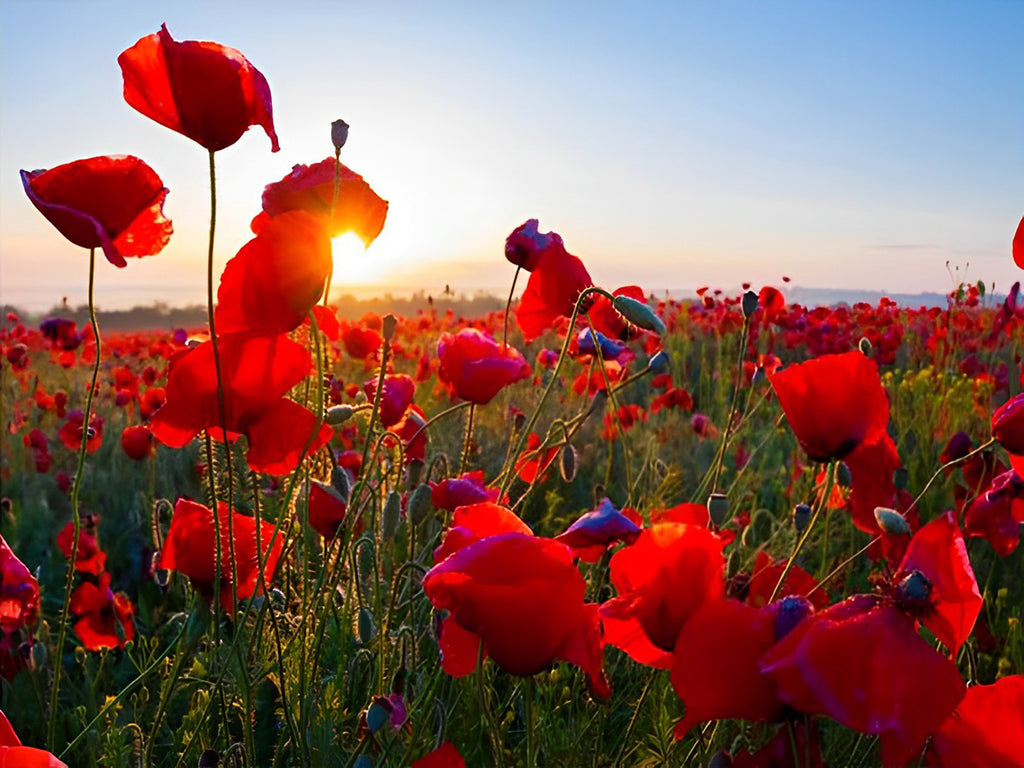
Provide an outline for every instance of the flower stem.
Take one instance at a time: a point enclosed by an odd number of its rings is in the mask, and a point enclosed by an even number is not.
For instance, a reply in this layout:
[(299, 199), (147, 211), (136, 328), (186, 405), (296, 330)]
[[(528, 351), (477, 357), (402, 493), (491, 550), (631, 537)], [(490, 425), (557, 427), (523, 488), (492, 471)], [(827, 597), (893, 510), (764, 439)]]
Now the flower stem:
[[(237, 564), (235, 560), (235, 544), (233, 532), (233, 474), (231, 446), (227, 434), (226, 406), (221, 365), (215, 323), (214, 300), (214, 250), (216, 219), (216, 189), (215, 152), (211, 150), (209, 154), (210, 202), (210, 219), (207, 264), (207, 312), (216, 378), (219, 424), (225, 451), (227, 480), (227, 515), (229, 559), (231, 566), (231, 601), (232, 609), (237, 603)], [(220, 592), (223, 575), (223, 561), (219, 511), (216, 502), (214, 467), (210, 465), (210, 482), (216, 504), (212, 510), (215, 530), (215, 574), (214, 585), (216, 629), (219, 633), (220, 601)]]
[(472, 444), (474, 426), (475, 404), (471, 402), (467, 414), (466, 427), (463, 444), (463, 449), (460, 462), (459, 474), (463, 475), (466, 471)]
[(510, 289), (506, 305), (504, 316), (503, 331), (503, 348), (507, 347), (508, 325), (508, 318), (515, 287), (521, 267), (517, 266)]
[(95, 248), (90, 248), (89, 255), (88, 302), (91, 327), (95, 344), (95, 356), (90, 384), (87, 393), (82, 425), (82, 437), (74, 480), (71, 491), (71, 501), (74, 529), (69, 566), (65, 583), (65, 590), (55, 651), (54, 672), (50, 701), (47, 746), (52, 752), (55, 748), (58, 703), (62, 672), (63, 650), (69, 618), (70, 603), (81, 530), (81, 519), (79, 497), (84, 471), (90, 428), (92, 405), (101, 360), (101, 342), (94, 304)]
[(825, 489), (807, 526), (789, 558), (769, 599), (769, 603), (774, 602), (781, 592), (785, 581), (796, 559), (813, 530), (814, 526), (822, 511), (826, 508), (835, 480), (835, 476), (838, 469), (838, 462), (833, 461), (827, 468), (827, 477)]

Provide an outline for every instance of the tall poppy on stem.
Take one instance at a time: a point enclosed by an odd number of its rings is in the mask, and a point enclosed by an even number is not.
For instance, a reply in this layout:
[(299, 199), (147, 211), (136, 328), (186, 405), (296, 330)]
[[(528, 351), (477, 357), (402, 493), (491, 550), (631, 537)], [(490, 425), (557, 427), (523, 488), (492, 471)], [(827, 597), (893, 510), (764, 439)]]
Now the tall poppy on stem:
[[(167, 192), (159, 178), (144, 162), (132, 156), (105, 156), (69, 163), (44, 172), (22, 172), (22, 180), (29, 198), (51, 223), (72, 243), (89, 249), (88, 305), (95, 346), (94, 364), (81, 424), (92, 425), (92, 405), (101, 357), (101, 343), (94, 301), (95, 261), (96, 247), (102, 248), (107, 259), (117, 266), (126, 266), (125, 257), (157, 254), (167, 242), (171, 233), (171, 223), (163, 217), (162, 205)], [(57, 706), (74, 569), (68, 568), (51, 692), (48, 743), (52, 748), (55, 740)], [(74, 533), (71, 561), (75, 563), (81, 522), (79, 495), (91, 430), (83, 427), (77, 466), (71, 492)]]
[[(192, 139), (208, 150), (211, 203), (207, 261), (207, 310), (220, 425), (228, 424), (214, 309), (214, 245), (216, 222), (216, 185), (215, 152), (234, 144), (251, 125), (260, 125), (271, 139), (271, 151), (280, 149), (273, 121), (270, 89), (265, 77), (239, 51), (213, 42), (175, 41), (163, 24), (158, 32), (141, 39), (118, 57), (124, 81), (124, 98), (129, 105), (153, 120)], [(233, 469), (230, 459), (226, 464), (228, 508), (233, 507)], [(220, 582), (220, 531), (214, 540), (219, 553), (216, 559), (216, 583)], [(217, 499), (215, 474), (212, 470), (208, 477), (212, 497)], [(207, 441), (207, 464), (213, 468), (212, 444)], [(234, 537), (229, 531), (234, 519), (228, 516), (229, 546), (234, 546)], [(225, 449), (230, 457), (230, 448), (225, 434)], [(219, 517), (214, 516), (214, 526), (219, 528)]]

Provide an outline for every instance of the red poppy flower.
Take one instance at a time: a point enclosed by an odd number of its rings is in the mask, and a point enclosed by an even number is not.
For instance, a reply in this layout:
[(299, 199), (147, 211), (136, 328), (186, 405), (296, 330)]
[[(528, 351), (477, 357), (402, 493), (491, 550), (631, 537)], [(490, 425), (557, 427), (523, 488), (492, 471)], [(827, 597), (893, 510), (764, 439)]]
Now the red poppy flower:
[(860, 445), (879, 441), (885, 433), (889, 418), (889, 404), (879, 376), (876, 363), (858, 351), (825, 355), (801, 364), (791, 365), (768, 376), (790, 425), (801, 446), (812, 460), (823, 462), (846, 457)]
[(934, 651), (916, 632), (911, 619), (896, 607), (870, 595), (858, 595), (807, 618), (766, 653), (760, 664), (762, 672), (774, 682), (782, 700), (805, 714), (823, 714), (856, 731), (880, 736), (882, 761), (885, 766), (904, 765), (919, 755), (929, 734), (936, 732), (964, 695), (965, 685), (955, 665)]
[(140, 415), (142, 419), (147, 420), (166, 402), (166, 391), (164, 387), (159, 387), (149, 386), (143, 394), (139, 401)]
[(462, 474), (456, 478), (446, 478), (431, 488), (431, 503), (437, 510), (454, 511), (460, 507), (488, 502), (494, 502), (497, 498), (498, 493), (496, 489), (487, 489), (484, 484), (484, 474), (482, 469)]
[(619, 512), (609, 498), (604, 497), (596, 509), (586, 513), (573, 522), (565, 532), (556, 537), (556, 540), (570, 547), (576, 556), (585, 562), (596, 563), (610, 545), (620, 542), (632, 545), (640, 535), (643, 521), (630, 509), (631, 515), (627, 515), (625, 510)]
[(541, 451), (542, 440), (535, 432), (531, 432), (527, 438), (526, 450), (519, 456), (514, 467), (516, 475), (521, 481), (529, 484), (542, 481), (546, 472), (555, 461), (561, 449), (556, 445), (550, 446)]
[(894, 472), (902, 466), (896, 445), (888, 434), (884, 433), (879, 440), (861, 445), (843, 459), (851, 475), (851, 490), (849, 500), (851, 519), (857, 528), (873, 535), (881, 533), (873, 512), (877, 507), (896, 508), (898, 490), (894, 481)]
[(2, 536), (0, 536), (0, 632), (12, 633), (26, 626), (32, 626), (36, 622), (39, 604), (39, 588), (38, 583), (29, 570), (16, 556)]
[[(331, 157), (310, 166), (295, 165), (291, 173), (280, 181), (265, 186), (262, 198), (263, 212), (253, 220), (253, 232), (261, 231), (268, 217), (273, 218), (290, 211), (305, 211), (326, 220), (327, 230), (331, 238), (350, 232), (356, 234), (367, 247), (382, 232), (388, 209), (388, 202), (379, 197), (359, 174), (339, 163), (336, 173), (335, 159)], [(336, 205), (332, 216), (331, 205), (335, 198), (335, 186), (336, 176), (338, 180)]]
[[(235, 334), (221, 338), (218, 344), (224, 390), (227, 434), (232, 439), (244, 433), (248, 439), (247, 461), (254, 471), (281, 475), (293, 470), (308, 442), (308, 453), (315, 452), (330, 439), (333, 431), (305, 408), (284, 396), (295, 384), (303, 380), (310, 371), (311, 359), (307, 350), (285, 336), (255, 336)], [(220, 418), (212, 344), (208, 341), (184, 353), (172, 363), (168, 378), (166, 404), (152, 416), (152, 429), (155, 437), (169, 447), (182, 448), (203, 429), (211, 429), (219, 435)]]
[(439, 341), (437, 354), (440, 362), (439, 375), (453, 396), (481, 405), (486, 404), (504, 387), (528, 377), (532, 370), (521, 353), (513, 347), (500, 345), (491, 337), (478, 330), (466, 328), (453, 335), (444, 333)]
[(326, 281), (333, 268), (330, 239), (320, 219), (303, 211), (292, 211), (269, 220), (256, 236), (242, 247), (228, 262), (221, 276), (216, 317), (218, 331), (225, 334), (251, 331), (270, 334), (288, 332), (299, 326), (322, 295)]
[(584, 603), (585, 581), (574, 565), (570, 551), (558, 542), (520, 533), (507, 533), (482, 539), (459, 550), (429, 571), (423, 579), (424, 591), (436, 609), (449, 611), (441, 637), (454, 624), (465, 635), (475, 635), (477, 644), (504, 670), (517, 676), (530, 676), (541, 671), (558, 659), (580, 666), (587, 673), (594, 695), (606, 699), (611, 693), (602, 669), (603, 647), (597, 605)]
[(171, 222), (163, 216), (162, 206), (168, 192), (154, 170), (136, 156), (101, 156), (76, 161), (50, 169), (21, 173), (24, 188), (35, 207), (72, 243), (84, 248), (101, 248), (109, 262), (119, 267), (127, 266), (126, 257), (141, 257), (158, 254), (167, 243), (172, 232)]
[(418, 406), (414, 404), (409, 407), (402, 419), (392, 427), (391, 431), (398, 435), (402, 440), (404, 445), (404, 460), (406, 464), (414, 460), (424, 461), (427, 442), (427, 431), (423, 428), (427, 421), (424, 411)]
[(114, 593), (110, 588), (111, 574), (104, 572), (99, 575), (98, 585), (84, 580), (73, 592), (70, 603), (70, 611), (77, 618), (74, 624), (74, 630), (85, 648), (92, 651), (114, 648), (122, 648), (134, 635), (134, 624), (132, 620), (134, 608), (129, 598), (123, 593)]
[(53, 754), (44, 750), (23, 746), (18, 738), (4, 713), (0, 710), (0, 768), (67, 768), (66, 764), (57, 759)]
[(376, 330), (358, 324), (347, 326), (341, 335), (342, 341), (348, 354), (353, 358), (359, 360), (365, 360), (375, 353), (381, 346), (383, 342), (383, 336)]
[[(331, 485), (312, 480), (310, 485), (309, 496), (309, 524), (318, 533), (328, 541), (333, 540), (346, 516), (347, 502), (335, 488)], [(362, 529), (362, 524), (361, 520), (354, 531), (357, 535)], [(348, 471), (340, 468), (334, 471)]]
[(908, 545), (896, 575), (897, 581), (914, 572), (922, 574), (928, 581), (928, 595), (916, 605), (906, 606), (950, 651), (953, 658), (969, 635), (980, 612), (983, 601), (968, 556), (964, 540), (953, 512), (948, 512), (919, 529)]
[(722, 597), (724, 593), (722, 540), (706, 528), (677, 522), (655, 523), (643, 530), (635, 543), (616, 552), (610, 560), (610, 579), (619, 596), (602, 604), (601, 610), (607, 642), (620, 648), (642, 664), (667, 664), (680, 632), (687, 621), (705, 601)]
[(558, 317), (571, 315), (581, 292), (594, 284), (582, 261), (567, 252), (560, 237), (552, 237), (550, 232), (546, 240), (547, 245), (538, 254), (525, 259), (525, 263), (532, 265), (532, 271), (526, 288), (516, 309), (516, 318), (527, 343), (531, 342), (552, 324)]
[(506, 533), (520, 533), (532, 536), (532, 530), (516, 514), (506, 507), (487, 501), (460, 506), (455, 509), (451, 523), (440, 546), (436, 548), (433, 554), (435, 564), (440, 563), (452, 554), (481, 539)]
[(756, 721), (773, 719), (780, 714), (783, 706), (772, 681), (761, 673), (758, 660), (777, 640), (775, 610), (771, 607), (756, 608), (727, 598), (706, 601), (685, 625), (680, 633), (673, 652), (671, 682), (678, 696), (685, 703), (685, 718), (675, 726), (675, 738), (681, 739), (697, 724), (710, 720), (739, 718)]
[[(157, 558), (156, 568), (180, 572), (189, 578), (194, 588), (210, 601), (213, 597), (213, 588), (216, 572), (216, 544), (213, 514), (210, 508), (193, 501), (179, 499), (176, 504), (170, 527), (164, 545)], [(256, 519), (232, 510), (230, 514), (233, 528), (235, 565), (238, 578), (236, 593), (239, 599), (247, 599), (261, 591), (262, 584), (257, 553)], [(231, 582), (232, 576), (231, 547), (228, 507), (223, 501), (217, 506), (220, 522), (221, 564), (221, 604), (227, 612), (233, 611)], [(280, 533), (270, 546), (274, 525), (265, 521), (260, 521), (260, 544), (263, 550), (264, 573), (268, 579), (275, 569), (281, 553), (283, 540)]]
[[(384, 377), (384, 385), (380, 400), (379, 413), (381, 424), (385, 429), (392, 427), (401, 421), (412, 402), (416, 387), (415, 381), (409, 376), (405, 374), (389, 374)], [(376, 376), (363, 384), (363, 390), (371, 404), (376, 397), (377, 379)]]
[(439, 747), (418, 760), (413, 762), (411, 768), (466, 768), (465, 761), (451, 742), (445, 741)]
[[(83, 435), (84, 412), (80, 409), (75, 409), (68, 412), (67, 419), (58, 432), (58, 437), (67, 449), (77, 452), (81, 450)], [(89, 431), (86, 441), (86, 452), (93, 453), (101, 448), (103, 434), (104, 418), (93, 413), (91, 417)]]
[(963, 699), (932, 739), (928, 751), (928, 768), (1018, 768), (1024, 764), (1024, 676), (1018, 674), (1003, 677), (991, 685), (975, 685), (968, 689)]
[[(96, 535), (99, 519), (97, 515), (88, 514), (82, 517), (78, 543), (77, 555), (74, 565), (74, 570), (99, 576), (105, 570), (106, 555), (99, 547)], [(56, 542), (64, 557), (70, 560), (72, 553), (74, 537), (74, 522), (69, 520), (57, 535)]]
[(273, 152), (280, 150), (273, 122), (270, 89), (265, 77), (237, 50), (213, 42), (197, 41), (173, 41), (164, 24), (158, 32), (142, 38), (118, 57), (124, 80), (124, 98), (129, 105), (154, 121), (186, 136), (212, 152), (232, 146), (250, 126), (260, 125), (271, 140)]
[(1014, 236), (1012, 243), (1012, 254), (1014, 261), (1019, 268), (1024, 269), (1024, 217), (1022, 217)]
[(984, 537), (1001, 558), (1010, 554), (1017, 548), (1020, 538), (1020, 527), (1024, 520), (1024, 482), (1015, 470), (1011, 470), (997, 476), (983, 494), (976, 498), (966, 512), (964, 519), (964, 528), (971, 537)]
[(1024, 457), (1024, 392), (1010, 399), (993, 413), (991, 421), (992, 435), (1003, 447), (1008, 453)]
[(155, 444), (151, 429), (146, 425), (133, 425), (125, 428), (121, 434), (121, 445), (125, 454), (133, 460), (140, 461), (155, 455)]
[[(767, 605), (785, 568), (787, 562), (784, 558), (775, 562), (765, 550), (759, 550), (756, 556), (753, 571), (748, 585), (746, 601), (751, 605), (757, 607)], [(818, 583), (816, 579), (799, 565), (794, 564), (790, 569), (777, 599), (790, 595), (808, 596), (815, 608), (824, 608), (828, 603), (828, 595), (824, 589), (817, 590)]]

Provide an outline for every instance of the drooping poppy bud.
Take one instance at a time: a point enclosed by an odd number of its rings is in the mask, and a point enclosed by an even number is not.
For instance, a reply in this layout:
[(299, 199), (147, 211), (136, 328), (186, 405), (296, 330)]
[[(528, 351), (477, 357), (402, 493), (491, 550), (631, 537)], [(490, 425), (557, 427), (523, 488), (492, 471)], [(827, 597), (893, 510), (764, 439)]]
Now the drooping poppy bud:
[(336, 150), (340, 150), (344, 146), (347, 141), (350, 126), (343, 119), (339, 119), (332, 122), (331, 127), (331, 140)]

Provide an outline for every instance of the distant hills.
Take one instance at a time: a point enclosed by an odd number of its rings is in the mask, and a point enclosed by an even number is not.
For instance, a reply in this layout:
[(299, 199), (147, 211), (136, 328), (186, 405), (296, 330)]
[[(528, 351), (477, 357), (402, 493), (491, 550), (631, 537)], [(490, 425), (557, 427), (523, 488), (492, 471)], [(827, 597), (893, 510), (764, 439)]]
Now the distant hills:
[[(390, 293), (371, 298), (361, 298), (348, 294), (336, 296), (332, 301), (343, 318), (353, 320), (368, 312), (383, 314), (390, 312), (402, 316), (415, 316), (418, 312), (433, 309), (442, 314), (450, 310), (457, 316), (472, 318), (503, 309), (506, 299), (488, 291), (478, 291), (472, 294), (456, 294), (452, 292), (430, 295), (421, 290), (406, 296), (395, 296)], [(98, 313), (101, 331), (122, 331), (205, 327), (207, 318), (205, 306), (172, 307), (163, 301), (147, 306), (137, 306), (128, 310), (104, 311), (101, 306)], [(867, 303), (875, 305), (884, 295), (905, 307), (946, 307), (947, 295), (931, 292), (913, 294), (838, 288), (811, 288), (784, 284), (780, 287), (788, 302), (810, 306)], [(44, 316), (57, 315), (74, 319), (82, 326), (88, 324), (88, 309), (84, 306), (74, 307), (56, 306), (43, 313), (26, 312), (13, 305), (3, 305), (3, 313), (13, 311), (28, 324), (34, 325)], [(659, 298), (667, 295), (678, 300), (696, 298), (694, 289), (676, 289), (653, 293)], [(991, 294), (985, 298), (988, 305), (1002, 302), (1006, 296)], [(738, 295), (740, 288), (725, 290), (725, 295)]]

